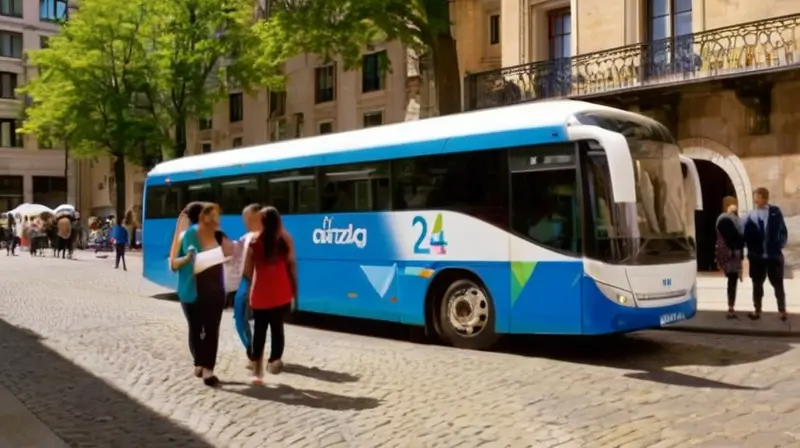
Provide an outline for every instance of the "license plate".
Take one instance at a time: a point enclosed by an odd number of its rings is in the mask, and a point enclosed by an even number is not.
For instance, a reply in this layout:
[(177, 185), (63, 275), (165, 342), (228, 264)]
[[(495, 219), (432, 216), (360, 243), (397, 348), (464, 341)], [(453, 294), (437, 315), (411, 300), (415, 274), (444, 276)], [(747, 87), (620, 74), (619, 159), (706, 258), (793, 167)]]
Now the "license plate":
[(674, 313), (670, 313), (664, 314), (660, 316), (660, 325), (663, 326), (671, 324), (679, 321), (686, 320), (685, 314), (681, 312), (676, 312)]

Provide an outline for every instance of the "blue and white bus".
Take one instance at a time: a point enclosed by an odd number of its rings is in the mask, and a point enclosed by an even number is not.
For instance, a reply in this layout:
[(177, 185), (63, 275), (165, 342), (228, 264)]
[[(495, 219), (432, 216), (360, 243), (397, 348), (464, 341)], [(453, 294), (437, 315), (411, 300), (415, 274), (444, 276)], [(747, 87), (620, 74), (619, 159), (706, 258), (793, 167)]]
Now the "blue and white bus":
[(236, 238), (244, 232), (240, 212), (251, 201), (277, 206), (294, 239), (299, 259), (298, 310), (424, 326), (456, 347), (482, 349), (491, 346), (499, 335), (532, 333), (595, 335), (655, 328), (693, 317), (696, 311), (694, 211), (701, 207), (697, 171), (664, 126), (637, 114), (583, 102), (562, 100), (533, 103), (193, 156), (160, 163), (147, 175), (143, 248), (145, 278), (173, 289), (177, 278), (168, 270), (167, 257), (179, 210), (193, 200), (217, 201), (224, 210), (222, 225), (227, 234)]

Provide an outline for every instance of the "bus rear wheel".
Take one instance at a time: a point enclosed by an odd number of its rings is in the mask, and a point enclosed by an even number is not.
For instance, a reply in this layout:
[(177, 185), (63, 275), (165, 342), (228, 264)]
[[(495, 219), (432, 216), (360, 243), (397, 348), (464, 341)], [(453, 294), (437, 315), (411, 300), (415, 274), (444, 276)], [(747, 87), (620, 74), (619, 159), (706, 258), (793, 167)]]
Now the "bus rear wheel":
[(477, 350), (484, 350), (490, 348), (499, 338), (495, 331), (495, 308), (488, 291), (476, 281), (462, 278), (454, 281), (445, 291), (442, 297), (439, 313), (439, 326), (441, 334), (445, 341), (458, 348)]

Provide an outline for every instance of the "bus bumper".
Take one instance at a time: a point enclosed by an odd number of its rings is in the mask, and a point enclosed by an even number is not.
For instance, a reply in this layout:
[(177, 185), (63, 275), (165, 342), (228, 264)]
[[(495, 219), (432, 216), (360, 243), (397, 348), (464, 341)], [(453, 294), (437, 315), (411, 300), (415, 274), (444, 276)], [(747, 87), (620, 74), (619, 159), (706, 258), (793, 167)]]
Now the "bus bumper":
[(643, 308), (621, 305), (605, 297), (598, 289), (594, 281), (584, 276), (583, 293), (582, 335), (597, 335), (629, 332), (664, 327), (690, 319), (697, 313), (697, 296), (693, 294), (684, 301), (661, 307), (651, 307)]

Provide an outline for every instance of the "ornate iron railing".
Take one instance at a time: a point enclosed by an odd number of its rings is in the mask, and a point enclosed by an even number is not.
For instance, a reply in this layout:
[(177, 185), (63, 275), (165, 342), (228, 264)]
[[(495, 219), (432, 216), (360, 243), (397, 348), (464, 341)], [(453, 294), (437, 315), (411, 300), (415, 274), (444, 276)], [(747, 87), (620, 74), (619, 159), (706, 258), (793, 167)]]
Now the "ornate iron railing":
[(469, 111), (543, 99), (588, 97), (700, 80), (790, 68), (794, 66), (800, 67), (800, 49), (797, 38), (800, 33), (800, 13), (771, 19), (746, 23), (684, 36), (626, 46), (562, 59), (543, 61), (468, 75), (465, 79), (465, 108)]

